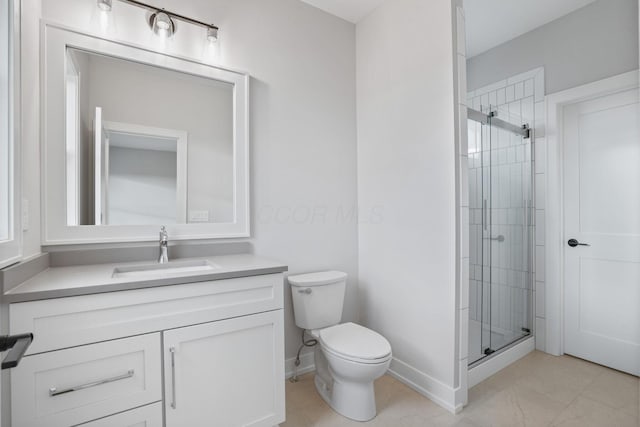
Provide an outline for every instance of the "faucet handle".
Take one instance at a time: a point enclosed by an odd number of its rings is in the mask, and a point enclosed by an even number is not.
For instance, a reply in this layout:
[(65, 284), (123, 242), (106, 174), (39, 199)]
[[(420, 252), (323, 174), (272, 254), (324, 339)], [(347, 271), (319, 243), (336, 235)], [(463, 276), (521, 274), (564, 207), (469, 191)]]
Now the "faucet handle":
[(167, 232), (165, 226), (162, 226), (160, 232), (160, 239), (159, 243), (160, 249), (160, 253), (158, 261), (161, 264), (169, 262), (168, 257), (168, 237)]

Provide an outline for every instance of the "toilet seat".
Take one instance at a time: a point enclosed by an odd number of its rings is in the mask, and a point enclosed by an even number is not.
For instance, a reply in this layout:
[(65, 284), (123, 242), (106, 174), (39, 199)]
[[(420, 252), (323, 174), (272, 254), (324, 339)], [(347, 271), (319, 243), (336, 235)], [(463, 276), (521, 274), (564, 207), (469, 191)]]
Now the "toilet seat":
[(375, 364), (384, 363), (391, 358), (391, 347), (388, 341), (381, 335), (376, 332), (362, 326), (352, 323), (345, 323), (320, 330), (318, 334), (321, 345), (324, 350), (340, 358), (359, 363), (368, 364)]

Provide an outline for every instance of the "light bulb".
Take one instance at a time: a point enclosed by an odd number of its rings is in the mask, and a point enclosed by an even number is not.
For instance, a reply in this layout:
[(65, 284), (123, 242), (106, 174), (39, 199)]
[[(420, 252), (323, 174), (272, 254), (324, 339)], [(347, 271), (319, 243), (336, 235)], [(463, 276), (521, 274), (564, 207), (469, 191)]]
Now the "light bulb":
[(172, 36), (175, 31), (175, 27), (174, 23), (169, 14), (159, 11), (150, 16), (150, 25), (155, 33), (162, 37), (168, 37)]
[(218, 38), (218, 30), (217, 28), (209, 27), (207, 30), (207, 39), (210, 43), (214, 43), (217, 42)]
[(111, 11), (112, 7), (112, 0), (97, 0), (97, 4), (99, 8), (103, 11)]
[(171, 26), (170, 17), (164, 13), (159, 13), (156, 17), (156, 26), (161, 30), (166, 30), (170, 28)]

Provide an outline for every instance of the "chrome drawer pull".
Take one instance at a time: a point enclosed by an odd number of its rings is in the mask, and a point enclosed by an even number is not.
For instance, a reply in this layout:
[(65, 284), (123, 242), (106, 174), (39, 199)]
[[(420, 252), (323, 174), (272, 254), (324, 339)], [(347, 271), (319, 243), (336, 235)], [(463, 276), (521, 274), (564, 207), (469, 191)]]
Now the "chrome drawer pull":
[(175, 380), (176, 382), (175, 361), (175, 355), (176, 351), (175, 347), (172, 347), (168, 350), (170, 351), (171, 359), (171, 365), (172, 387), (172, 401), (170, 405), (172, 409), (176, 409), (176, 387)]
[(53, 397), (64, 394), (94, 387), (133, 377), (134, 375), (134, 370), (132, 369), (125, 374), (110, 378), (89, 383), (60, 390), (55, 387), (49, 388), (49, 396)]

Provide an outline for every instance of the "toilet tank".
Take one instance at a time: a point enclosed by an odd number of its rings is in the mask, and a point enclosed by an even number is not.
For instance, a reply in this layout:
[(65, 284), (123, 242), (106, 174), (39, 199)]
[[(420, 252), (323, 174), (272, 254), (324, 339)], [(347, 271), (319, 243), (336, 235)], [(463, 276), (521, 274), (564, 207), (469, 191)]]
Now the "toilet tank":
[(339, 324), (341, 320), (346, 286), (347, 274), (339, 271), (328, 271), (289, 276), (288, 280), (291, 285), (295, 322), (298, 327), (309, 330), (320, 329)]

